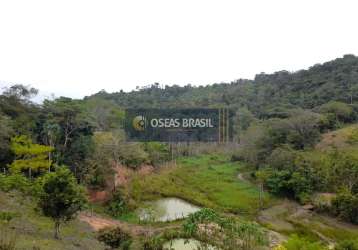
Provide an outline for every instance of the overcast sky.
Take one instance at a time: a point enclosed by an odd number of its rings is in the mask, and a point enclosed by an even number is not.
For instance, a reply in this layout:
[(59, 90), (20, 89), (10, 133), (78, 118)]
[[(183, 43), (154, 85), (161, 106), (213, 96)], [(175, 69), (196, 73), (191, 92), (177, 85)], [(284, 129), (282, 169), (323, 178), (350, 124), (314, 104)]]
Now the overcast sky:
[(358, 55), (358, 1), (302, 0), (261, 0), (232, 0), (129, 0), (99, 1), (83, 0), (40, 1), (36, 0), (1, 0), (0, 5), (0, 87), (13, 83), (29, 84), (41, 90), (42, 95), (53, 93), (57, 96), (63, 95), (78, 98), (95, 93), (102, 89), (110, 92), (122, 90), (128, 91), (151, 83), (204, 85), (219, 82), (227, 82), (240, 78), (253, 78), (256, 73), (263, 72), (269, 73), (283, 69), (294, 71), (350, 53)]

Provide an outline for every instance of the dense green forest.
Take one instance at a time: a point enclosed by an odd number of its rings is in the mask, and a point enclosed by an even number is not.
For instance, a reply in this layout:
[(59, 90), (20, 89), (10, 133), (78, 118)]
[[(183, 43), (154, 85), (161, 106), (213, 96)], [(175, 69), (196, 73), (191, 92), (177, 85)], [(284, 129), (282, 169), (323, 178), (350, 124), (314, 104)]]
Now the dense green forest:
[[(51, 218), (55, 226), (55, 237), (60, 238), (60, 229), (63, 223), (73, 220), (79, 211), (95, 206), (87, 201), (86, 192), (103, 191), (110, 193), (110, 198), (96, 210), (116, 218), (130, 217), (134, 210), (153, 197), (174, 195), (207, 208), (191, 216), (184, 222), (182, 234), (202, 240), (209, 235), (201, 235), (197, 230), (198, 224), (215, 223), (221, 226), (221, 230), (229, 235), (227, 249), (257, 249), (265, 244), (264, 233), (259, 225), (225, 218), (229, 215), (245, 215), (250, 221), (264, 209), (270, 207), (270, 201), (261, 199), (263, 192), (277, 199), (288, 198), (301, 204), (312, 206), (314, 211), (352, 224), (358, 224), (358, 125), (358, 72), (358, 57), (350, 54), (344, 57), (295, 72), (282, 71), (271, 74), (260, 73), (252, 80), (242, 79), (229, 83), (220, 83), (204, 86), (162, 86), (157, 83), (128, 92), (107, 93), (103, 91), (80, 100), (63, 97), (47, 100), (40, 104), (30, 101), (39, 91), (28, 86), (14, 85), (4, 89), (0, 97), (0, 189), (7, 194), (13, 190), (33, 198), (39, 214)], [(126, 143), (122, 125), (125, 108), (150, 108), (205, 107), (216, 108), (229, 107), (235, 112), (235, 133), (234, 142), (226, 145), (213, 144), (177, 145), (153, 142), (139, 143)], [(177, 178), (190, 187), (200, 189), (202, 185), (215, 190), (209, 183), (215, 180), (213, 169), (227, 178), (232, 177), (236, 169), (245, 169), (246, 173), (244, 188), (250, 190), (250, 194), (236, 193), (247, 199), (247, 204), (235, 203), (236, 197), (227, 197), (240, 187), (231, 181), (225, 184), (215, 197), (209, 197), (188, 188), (162, 188), (169, 181), (175, 184)], [(116, 166), (124, 166), (134, 172), (147, 164), (159, 172), (147, 178), (133, 177), (130, 184), (117, 187), (114, 179)], [(118, 229), (101, 231), (96, 238), (114, 248), (129, 249), (134, 236)], [(276, 249), (325, 249), (324, 244), (313, 242), (323, 240), (303, 234), (303, 238), (294, 235)], [(166, 233), (158, 238), (149, 236), (141, 241), (142, 247), (132, 249), (159, 249), (163, 239), (175, 238), (175, 232), (170, 236)], [(353, 240), (356, 234), (350, 237), (333, 237), (336, 249), (358, 249), (358, 243)], [(174, 170), (160, 170), (167, 164), (177, 162), (192, 170), (188, 176), (180, 167)], [(2, 211), (0, 206), (0, 221), (12, 219), (8, 211)], [(252, 197), (257, 193), (261, 198), (253, 206)], [(0, 249), (16, 249), (2, 247), (6, 241), (0, 236)], [(295, 244), (307, 245), (307, 248), (295, 248)], [(193, 166), (198, 166), (202, 173), (195, 172)], [(229, 240), (238, 236), (241, 241)], [(327, 200), (322, 194), (331, 194)], [(207, 239), (210, 244), (217, 244)]]
[(280, 71), (273, 74), (267, 74), (263, 73), (256, 75), (254, 80), (241, 79), (230, 83), (220, 83), (204, 86), (200, 86), (196, 87), (189, 85), (183, 87), (177, 86), (165, 86), (163, 89), (159, 83), (147, 86), (128, 93), (122, 91), (115, 93), (108, 93), (102, 91), (92, 96), (85, 98), (85, 100), (98, 99), (109, 101), (121, 107), (174, 107), (231, 107), (236, 109), (244, 107), (248, 109), (258, 118), (263, 118), (275, 116), (285, 116), (285, 110), (296, 108), (311, 109), (332, 101), (337, 101), (349, 104), (355, 104), (358, 100), (358, 58), (353, 55), (345, 55), (344, 57), (326, 63), (313, 66), (306, 70), (301, 70), (297, 72)]

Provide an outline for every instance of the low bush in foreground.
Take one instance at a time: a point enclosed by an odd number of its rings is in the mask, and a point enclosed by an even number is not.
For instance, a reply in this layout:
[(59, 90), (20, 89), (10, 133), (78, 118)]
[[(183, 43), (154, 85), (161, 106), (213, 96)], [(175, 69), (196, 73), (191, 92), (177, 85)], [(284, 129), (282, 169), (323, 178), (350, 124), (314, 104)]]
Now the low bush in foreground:
[(30, 190), (31, 186), (31, 181), (23, 175), (19, 173), (14, 174), (8, 175), (0, 174), (0, 190), (7, 192), (14, 189), (18, 190), (22, 192), (27, 192)]
[(344, 191), (338, 194), (336, 198), (333, 199), (332, 204), (332, 210), (333, 214), (346, 221), (351, 223), (358, 224), (358, 195), (351, 194), (350, 192)]
[(116, 228), (107, 228), (103, 229), (98, 232), (97, 239), (102, 242), (114, 249), (119, 248), (124, 250), (129, 249), (130, 246), (132, 242), (131, 236), (129, 234), (118, 227)]
[(283, 244), (283, 248), (280, 250), (328, 250), (328, 248), (323, 245), (319, 242), (313, 242), (307, 239), (303, 238), (300, 237), (296, 235), (292, 235), (287, 242)]
[(254, 223), (241, 221), (239, 222), (234, 219), (217, 214), (214, 210), (208, 209), (203, 209), (190, 215), (187, 219), (184, 225), (184, 232), (188, 235), (198, 239), (205, 243), (209, 243), (215, 245), (224, 250), (234, 249), (247, 250), (256, 249), (259, 247), (267, 245), (267, 235), (263, 228), (261, 228), (258, 224)]
[(338, 243), (335, 249), (336, 250), (358, 250), (358, 240), (345, 240), (343, 241)]

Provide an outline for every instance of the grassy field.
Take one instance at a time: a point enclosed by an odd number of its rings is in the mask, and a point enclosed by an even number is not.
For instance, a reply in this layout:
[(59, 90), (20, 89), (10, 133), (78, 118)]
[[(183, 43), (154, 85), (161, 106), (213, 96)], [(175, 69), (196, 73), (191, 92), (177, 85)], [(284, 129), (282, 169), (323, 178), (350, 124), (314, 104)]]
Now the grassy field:
[(98, 250), (105, 249), (103, 245), (95, 239), (94, 234), (88, 225), (85, 223), (75, 220), (61, 227), (62, 240), (55, 240), (53, 237), (53, 223), (50, 219), (40, 215), (40, 213), (36, 211), (36, 204), (30, 199), (17, 192), (11, 193), (6, 193), (0, 192), (0, 212), (11, 212), (15, 217), (8, 222), (0, 222), (0, 238), (4, 236), (6, 231), (6, 238), (9, 239), (14, 238), (16, 242), (16, 250), (30, 250), (34, 249), (45, 250), (89, 250), (94, 249)]
[[(258, 212), (259, 196), (259, 192), (257, 187), (248, 181), (242, 180), (237, 177), (238, 173), (245, 170), (244, 165), (238, 163), (230, 162), (225, 156), (217, 155), (206, 155), (194, 157), (184, 158), (177, 160), (177, 167), (170, 167), (162, 170), (158, 173), (142, 177), (135, 177), (129, 188), (130, 195), (135, 201), (140, 203), (144, 201), (156, 199), (160, 197), (178, 197), (200, 206), (213, 208), (219, 211), (245, 215), (254, 215)], [(266, 206), (270, 201), (270, 197), (266, 193), (264, 200)]]
[[(270, 207), (260, 212), (258, 210), (258, 199), (259, 195), (257, 186), (244, 179), (238, 179), (239, 172), (244, 175), (250, 171), (244, 164), (236, 162), (231, 162), (223, 156), (213, 156), (205, 155), (202, 156), (180, 159), (177, 164), (177, 168), (170, 168), (162, 170), (155, 174), (140, 178), (135, 178), (130, 188), (131, 193), (136, 202), (140, 204), (145, 201), (157, 199), (161, 197), (178, 197), (193, 203), (197, 205), (214, 208), (218, 211), (238, 214), (240, 216), (249, 219), (255, 219), (256, 214), (262, 225), (288, 236), (292, 234), (296, 234), (311, 238), (313, 240), (323, 240), (326, 242), (333, 242), (349, 238), (352, 239), (358, 237), (358, 227), (341, 222), (337, 219), (312, 213), (303, 209), (298, 203), (271, 197), (265, 192), (265, 206)], [(133, 214), (128, 214), (123, 217), (125, 219), (133, 219)]]

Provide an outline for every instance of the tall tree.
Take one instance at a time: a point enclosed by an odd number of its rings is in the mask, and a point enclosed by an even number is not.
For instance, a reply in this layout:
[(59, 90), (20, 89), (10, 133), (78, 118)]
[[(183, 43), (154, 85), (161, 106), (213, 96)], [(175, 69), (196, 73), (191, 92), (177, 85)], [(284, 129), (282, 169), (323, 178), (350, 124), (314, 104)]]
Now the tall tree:
[(124, 115), (124, 111), (116, 105), (113, 101), (107, 100), (100, 98), (91, 98), (85, 100), (85, 105), (89, 115), (93, 118), (93, 122), (97, 131), (108, 131), (112, 129), (117, 129), (122, 127)]
[(0, 96), (0, 113), (5, 115), (13, 120), (11, 121), (13, 130), (19, 134), (24, 134), (31, 135), (35, 133), (37, 117), (39, 112), (39, 107), (30, 100), (37, 94), (38, 90), (27, 86), (21, 85), (13, 85), (12, 87), (6, 88)]
[[(91, 118), (84, 105), (83, 101), (78, 100), (74, 100), (70, 98), (61, 97), (52, 101), (48, 100), (45, 100), (43, 105), (45, 117), (44, 125), (42, 128), (42, 132), (45, 136), (47, 143), (51, 143), (56, 149), (55, 160), (58, 164), (67, 164), (76, 173), (82, 172), (81, 169), (86, 164), (85, 159), (92, 153), (92, 142), (91, 137), (93, 133), (93, 126)], [(82, 177), (76, 176), (80, 179)]]
[(36, 144), (32, 142), (31, 138), (24, 135), (19, 136), (11, 138), (11, 149), (15, 155), (15, 159), (9, 166), (12, 172), (19, 172), (24, 170), (28, 170), (29, 176), (31, 178), (33, 172), (38, 172), (46, 170), (50, 170), (52, 162), (48, 158), (48, 153), (54, 150), (54, 148), (48, 146)]
[(43, 106), (44, 106), (44, 110), (48, 115), (48, 120), (50, 124), (57, 124), (61, 129), (62, 136), (58, 142), (65, 151), (73, 139), (80, 130), (85, 130), (90, 128), (90, 124), (89, 115), (85, 111), (84, 107), (80, 101), (65, 97), (61, 97), (53, 101), (45, 100)]
[[(11, 160), (10, 143), (10, 139), (13, 133), (13, 130), (11, 126), (11, 120), (6, 116), (0, 115), (0, 163), (7, 163)], [(1, 165), (0, 165), (2, 167), (6, 167)]]
[(72, 220), (76, 215), (79, 211), (83, 209), (86, 202), (86, 199), (84, 189), (78, 185), (76, 180), (71, 172), (65, 167), (58, 167), (55, 172), (49, 173), (44, 176), (42, 190), (40, 196), (39, 202), (39, 206), (42, 210), (45, 216), (51, 217), (54, 221), (54, 236), (56, 239), (60, 238), (60, 224)]

